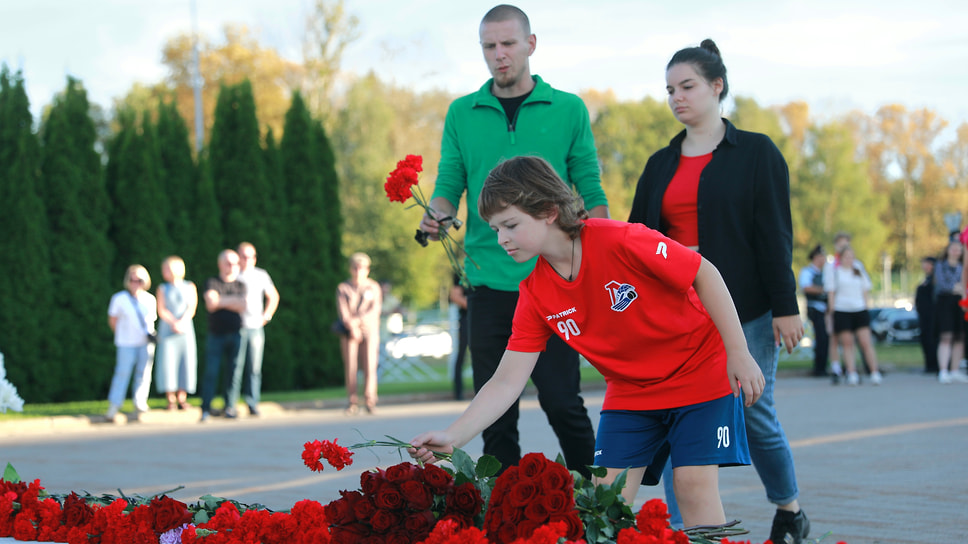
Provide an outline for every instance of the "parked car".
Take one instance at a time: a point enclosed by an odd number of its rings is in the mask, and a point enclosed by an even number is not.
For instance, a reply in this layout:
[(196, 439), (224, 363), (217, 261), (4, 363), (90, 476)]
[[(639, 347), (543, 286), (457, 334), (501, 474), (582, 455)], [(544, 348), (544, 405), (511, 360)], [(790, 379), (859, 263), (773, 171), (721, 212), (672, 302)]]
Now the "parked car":
[(450, 333), (437, 325), (424, 324), (405, 331), (401, 334), (393, 337), (386, 342), (385, 347), (387, 354), (394, 358), (417, 357), (442, 358), (449, 355), (452, 349), (452, 339)]
[(882, 310), (872, 319), (871, 326), (872, 333), (878, 341), (886, 341), (890, 343), (919, 341), (920, 335), (920, 330), (917, 311), (912, 309), (895, 308)]

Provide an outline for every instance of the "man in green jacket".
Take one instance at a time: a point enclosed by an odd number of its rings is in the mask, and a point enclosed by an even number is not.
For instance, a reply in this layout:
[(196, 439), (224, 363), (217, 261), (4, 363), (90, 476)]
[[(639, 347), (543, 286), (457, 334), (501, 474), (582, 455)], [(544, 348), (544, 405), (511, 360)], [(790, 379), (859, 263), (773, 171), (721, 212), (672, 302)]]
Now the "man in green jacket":
[[(492, 229), (477, 215), (477, 200), (487, 174), (501, 161), (519, 155), (539, 156), (551, 163), (561, 177), (576, 187), (592, 217), (608, 217), (607, 199), (601, 186), (599, 166), (587, 108), (578, 96), (555, 89), (530, 72), (529, 59), (537, 43), (526, 14), (515, 6), (497, 5), (484, 16), (480, 26), (480, 43), (492, 78), (476, 92), (453, 101), (446, 116), (436, 186), (430, 204), (437, 218), (425, 214), (419, 228), (436, 240), (440, 229), (451, 224), (435, 220), (456, 216), (461, 197), (466, 191), (468, 212), (465, 248), (468, 259), (465, 271), (472, 288), (468, 292), (469, 341), (475, 391), (481, 389), (497, 368), (510, 336), (519, 283), (534, 269), (535, 259), (517, 264), (497, 242)], [(532, 373), (540, 404), (558, 438), (568, 468), (588, 475), (587, 466), (593, 464), (595, 435), (580, 394), (579, 355), (554, 335)], [(517, 464), (521, 456), (517, 429), (518, 407), (517, 403), (483, 433), (484, 453), (496, 456), (504, 467)]]

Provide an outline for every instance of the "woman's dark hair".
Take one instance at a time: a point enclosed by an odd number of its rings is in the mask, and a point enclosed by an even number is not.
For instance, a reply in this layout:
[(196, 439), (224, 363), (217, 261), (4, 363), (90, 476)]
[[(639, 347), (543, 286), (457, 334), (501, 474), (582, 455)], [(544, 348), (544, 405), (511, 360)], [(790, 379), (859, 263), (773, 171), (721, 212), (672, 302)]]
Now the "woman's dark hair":
[(723, 87), (719, 97), (720, 103), (726, 98), (729, 88), (727, 78), (727, 71), (718, 48), (712, 40), (707, 38), (702, 41), (699, 47), (691, 47), (682, 49), (675, 53), (667, 66), (667, 70), (675, 65), (685, 63), (691, 64), (700, 76), (710, 83), (719, 78), (723, 79)]
[(807, 258), (811, 261), (819, 254), (823, 254), (824, 252), (823, 246), (819, 244), (811, 250)]
[(584, 208), (581, 199), (559, 176), (551, 165), (542, 158), (530, 156), (519, 156), (504, 161), (491, 170), (485, 181), (478, 200), (478, 211), (481, 218), (487, 222), (492, 216), (514, 205), (533, 218), (544, 218), (557, 211), (556, 225), (572, 239), (577, 238), (588, 214)]

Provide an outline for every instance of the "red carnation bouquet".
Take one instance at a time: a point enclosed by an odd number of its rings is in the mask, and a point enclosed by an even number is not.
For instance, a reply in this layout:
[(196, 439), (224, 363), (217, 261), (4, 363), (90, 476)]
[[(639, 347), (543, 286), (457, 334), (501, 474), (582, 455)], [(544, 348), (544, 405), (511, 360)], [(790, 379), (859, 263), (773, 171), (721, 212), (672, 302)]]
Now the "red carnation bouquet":
[[(398, 162), (396, 168), (390, 172), (384, 186), (388, 199), (392, 202), (399, 202), (404, 203), (413, 196), (415, 205), (421, 207), (429, 216), (437, 218), (438, 214), (430, 207), (429, 203), (419, 186), (419, 174), (422, 170), (422, 155), (407, 155), (404, 159)], [(463, 223), (458, 218), (449, 216), (439, 218), (442, 227), (439, 232), (440, 241), (445, 250), (454, 273), (459, 277), (462, 285), (469, 286), (463, 267), (460, 262), (460, 256), (462, 252), (462, 245), (449, 232), (450, 225), (459, 230)], [(428, 244), (428, 233), (417, 229), (415, 239), (425, 248)]]

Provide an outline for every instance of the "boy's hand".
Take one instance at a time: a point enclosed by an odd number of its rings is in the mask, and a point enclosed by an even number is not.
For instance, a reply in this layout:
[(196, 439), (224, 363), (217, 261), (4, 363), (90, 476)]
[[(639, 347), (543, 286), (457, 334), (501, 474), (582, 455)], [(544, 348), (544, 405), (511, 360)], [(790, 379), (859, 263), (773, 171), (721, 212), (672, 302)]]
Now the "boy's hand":
[(765, 387), (765, 379), (761, 370), (751, 355), (747, 351), (738, 355), (729, 355), (727, 361), (727, 372), (731, 388), (735, 398), (742, 392), (744, 400), (744, 405), (748, 407), (755, 403), (761, 396)]
[(434, 464), (437, 460), (433, 452), (438, 452), (450, 454), (454, 452), (454, 439), (445, 431), (430, 431), (420, 434), (409, 442), (413, 446), (407, 450), (413, 459), (419, 462), (427, 464)]

